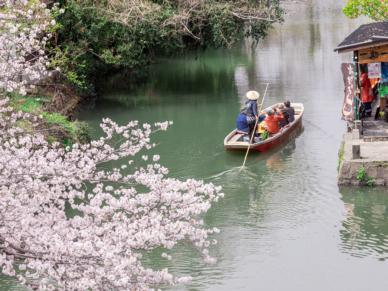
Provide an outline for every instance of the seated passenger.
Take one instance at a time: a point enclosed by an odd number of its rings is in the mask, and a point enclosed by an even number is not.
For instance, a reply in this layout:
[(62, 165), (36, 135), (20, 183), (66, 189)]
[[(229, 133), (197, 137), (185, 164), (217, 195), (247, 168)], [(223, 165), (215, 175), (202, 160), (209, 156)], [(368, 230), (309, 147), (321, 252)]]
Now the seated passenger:
[(248, 133), (248, 125), (246, 115), (246, 106), (243, 106), (240, 111), (241, 112), (238, 116), (237, 119), (236, 128), (237, 126), (237, 131), (243, 133)]
[[(237, 131), (243, 133), (248, 133), (248, 125), (246, 115), (246, 106), (244, 106), (240, 109), (241, 113), (238, 115), (237, 119), (236, 128), (237, 126)], [(259, 115), (258, 124), (259, 124), (264, 120), (266, 116), (265, 115), (261, 115), (260, 117)]]
[[(274, 110), (273, 110), (270, 108), (266, 110), (267, 115), (269, 115), (263, 120), (267, 123), (268, 129), (268, 131), (273, 135), (278, 133), (279, 131), (279, 126), (278, 122), (285, 119), (283, 115), (280, 111)], [(276, 112), (280, 115), (279, 116), (275, 116), (274, 113), (275, 112)]]
[(278, 106), (279, 112), (281, 112), (284, 117), (284, 120), (279, 121), (279, 129), (281, 129), (287, 125), (289, 124), (289, 117), (288, 113), (283, 109), (285, 109), (284, 104), (279, 104)]
[(288, 120), (289, 122), (293, 122), (295, 120), (294, 115), (295, 115), (295, 111), (293, 107), (290, 107), (290, 101), (286, 100), (287, 101), (284, 101), (285, 108), (284, 111), (288, 113)]

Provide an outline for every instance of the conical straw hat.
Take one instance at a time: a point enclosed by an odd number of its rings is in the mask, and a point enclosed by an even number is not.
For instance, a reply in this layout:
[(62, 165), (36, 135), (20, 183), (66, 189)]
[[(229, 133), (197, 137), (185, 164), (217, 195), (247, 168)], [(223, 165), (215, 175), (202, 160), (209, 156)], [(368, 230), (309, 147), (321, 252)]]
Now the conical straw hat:
[(259, 94), (257, 91), (250, 91), (246, 93), (247, 98), (251, 100), (256, 100), (258, 99), (260, 95)]

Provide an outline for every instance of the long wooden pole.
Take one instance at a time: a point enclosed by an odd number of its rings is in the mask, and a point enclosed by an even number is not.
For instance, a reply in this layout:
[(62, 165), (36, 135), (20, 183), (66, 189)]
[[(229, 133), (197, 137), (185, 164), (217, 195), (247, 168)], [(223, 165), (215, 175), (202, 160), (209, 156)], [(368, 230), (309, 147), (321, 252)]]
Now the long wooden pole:
[[(250, 141), (249, 146), (246, 153), (245, 157), (244, 162), (240, 170), (240, 172), (245, 165), (246, 161), (250, 148), (250, 147), (252, 143), (252, 141), (254, 137), (257, 124), (258, 120), (256, 120), (256, 121), (252, 135)], [(268, 82), (262, 101), (262, 102), (260, 106), (260, 111), (262, 108), (262, 106), (264, 102), (266, 94), (269, 84)]]

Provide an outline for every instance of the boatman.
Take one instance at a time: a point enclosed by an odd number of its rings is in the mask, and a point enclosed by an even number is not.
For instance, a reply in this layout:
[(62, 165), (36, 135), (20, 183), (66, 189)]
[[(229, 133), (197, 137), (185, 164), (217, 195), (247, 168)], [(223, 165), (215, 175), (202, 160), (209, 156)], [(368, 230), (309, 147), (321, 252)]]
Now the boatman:
[(362, 102), (365, 109), (366, 115), (366, 117), (371, 117), (372, 111), (371, 104), (374, 99), (372, 88), (368, 75), (364, 70), (363, 68), (360, 68), (361, 76), (360, 83), (361, 81), (361, 92)]
[[(273, 110), (270, 108), (266, 110), (267, 115), (269, 115), (263, 120), (267, 123), (268, 129), (268, 130), (272, 136), (278, 133), (279, 131), (279, 126), (278, 122), (283, 120), (285, 119), (282, 113), (281, 112), (276, 110), (276, 109)], [(280, 116), (275, 116), (274, 113), (275, 112)]]
[(259, 97), (259, 93), (255, 91), (250, 91), (246, 93), (246, 97), (249, 99), (246, 103), (246, 108), (248, 128), (248, 134), (250, 141), (252, 138), (253, 133), (254, 135), (254, 130), (256, 123), (259, 119), (258, 112), (258, 107), (257, 100)]

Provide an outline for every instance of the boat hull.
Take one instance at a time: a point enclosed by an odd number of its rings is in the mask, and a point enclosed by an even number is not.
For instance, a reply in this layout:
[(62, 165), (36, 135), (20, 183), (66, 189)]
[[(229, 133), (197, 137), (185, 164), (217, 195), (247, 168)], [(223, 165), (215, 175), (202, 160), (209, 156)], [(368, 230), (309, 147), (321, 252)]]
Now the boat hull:
[(277, 139), (273, 140), (268, 143), (254, 147), (253, 146), (253, 150), (260, 151), (265, 151), (270, 149), (280, 144), (287, 143), (292, 140), (295, 139), (302, 126), (302, 118), (299, 118), (299, 119), (294, 126), (287, 131), (284, 135), (282, 135)]
[[(285, 144), (296, 138), (297, 134), (299, 133), (302, 128), (302, 119), (304, 111), (303, 104), (302, 109), (299, 116), (295, 120), (290, 126), (290, 127), (286, 129), (282, 132), (273, 137), (269, 138), (268, 140), (257, 143), (251, 145), (250, 151), (257, 151), (261, 152), (266, 151), (275, 147), (281, 144)], [(249, 144), (248, 142), (234, 142), (230, 143), (229, 140), (236, 134), (236, 130), (228, 135), (225, 139), (224, 144), (226, 151), (247, 151)], [(294, 104), (300, 106), (301, 104)]]

